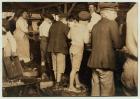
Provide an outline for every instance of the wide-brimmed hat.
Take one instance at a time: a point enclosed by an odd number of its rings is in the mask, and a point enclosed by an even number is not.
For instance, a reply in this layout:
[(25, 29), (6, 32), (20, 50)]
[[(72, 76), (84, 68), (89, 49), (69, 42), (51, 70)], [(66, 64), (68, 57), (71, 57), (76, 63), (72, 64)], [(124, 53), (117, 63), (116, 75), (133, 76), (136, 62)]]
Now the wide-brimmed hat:
[(110, 2), (100, 2), (98, 5), (100, 9), (101, 10), (105, 10), (105, 9), (118, 11), (118, 3)]

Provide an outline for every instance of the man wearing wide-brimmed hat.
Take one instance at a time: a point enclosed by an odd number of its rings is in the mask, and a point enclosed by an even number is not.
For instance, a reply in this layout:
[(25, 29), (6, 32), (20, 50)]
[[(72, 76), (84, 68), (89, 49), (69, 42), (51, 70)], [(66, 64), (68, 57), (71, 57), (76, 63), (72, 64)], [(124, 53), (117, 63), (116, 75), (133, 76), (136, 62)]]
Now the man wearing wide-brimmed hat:
[(91, 33), (92, 47), (92, 51), (88, 62), (88, 66), (93, 69), (92, 78), (92, 96), (114, 96), (115, 94), (114, 78), (113, 76), (115, 68), (115, 49), (120, 48), (121, 46), (120, 42), (121, 43), (118, 26), (116, 22), (115, 23), (115, 19), (117, 16), (117, 11), (116, 7), (119, 5), (116, 3), (105, 3), (101, 2), (103, 3), (99, 3), (99, 8), (100, 6), (101, 11), (100, 11), (102, 18), (93, 28)]

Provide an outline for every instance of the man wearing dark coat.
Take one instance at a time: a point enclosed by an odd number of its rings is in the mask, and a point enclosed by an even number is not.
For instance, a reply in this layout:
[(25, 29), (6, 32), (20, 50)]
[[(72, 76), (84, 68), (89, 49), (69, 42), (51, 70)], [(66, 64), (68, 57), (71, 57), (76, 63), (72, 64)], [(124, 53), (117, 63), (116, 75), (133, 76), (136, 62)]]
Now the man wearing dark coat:
[(53, 69), (55, 77), (56, 82), (55, 87), (58, 87), (60, 85), (61, 79), (62, 76), (65, 70), (65, 55), (68, 54), (67, 36), (69, 31), (69, 27), (65, 24), (67, 24), (66, 19), (66, 15), (64, 14), (60, 14), (59, 17), (59, 21), (54, 22), (50, 28), (49, 33), (48, 48), (48, 52), (51, 52), (52, 54)]
[(98, 4), (101, 10), (100, 13), (102, 17), (102, 19), (93, 27), (91, 35), (92, 51), (88, 62), (88, 66), (93, 69), (92, 78), (92, 91), (91, 95), (94, 96), (113, 96), (115, 93), (115, 88), (114, 83), (113, 72), (115, 69), (115, 49), (117, 49), (121, 47), (120, 42), (121, 44), (120, 38), (118, 26), (116, 22), (115, 21), (116, 16), (117, 18), (117, 13), (116, 8), (117, 4), (115, 3), (102, 3), (104, 2)]
[(9, 19), (9, 25), (8, 23), (10, 31), (12, 34), (12, 36), (16, 28), (16, 22), (18, 17), (15, 15), (14, 16), (10, 21)]

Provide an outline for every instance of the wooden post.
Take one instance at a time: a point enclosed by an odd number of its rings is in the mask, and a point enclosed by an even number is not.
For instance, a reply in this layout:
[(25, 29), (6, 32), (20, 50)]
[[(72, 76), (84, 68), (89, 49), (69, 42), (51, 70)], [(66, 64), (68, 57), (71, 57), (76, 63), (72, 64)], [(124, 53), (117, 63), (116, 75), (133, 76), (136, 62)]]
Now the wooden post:
[(45, 8), (42, 9), (42, 14), (46, 13), (45, 12)]
[(59, 12), (59, 13), (63, 13), (62, 9), (61, 11), (61, 6), (57, 6), (57, 8)]
[(64, 13), (67, 14), (67, 3), (65, 3), (64, 6)]
[(68, 12), (68, 17), (70, 15), (72, 11), (76, 4), (76, 2), (74, 2)]

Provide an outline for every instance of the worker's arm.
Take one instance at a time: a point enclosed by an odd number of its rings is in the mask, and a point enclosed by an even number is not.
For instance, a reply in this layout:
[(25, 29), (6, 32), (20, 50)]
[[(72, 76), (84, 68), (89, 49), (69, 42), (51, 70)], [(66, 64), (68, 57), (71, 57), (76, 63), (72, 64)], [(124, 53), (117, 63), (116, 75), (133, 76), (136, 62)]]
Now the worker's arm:
[(27, 20), (19, 19), (18, 19), (16, 23), (17, 26), (19, 26), (20, 30), (26, 33), (28, 33), (28, 25), (26, 21)]

